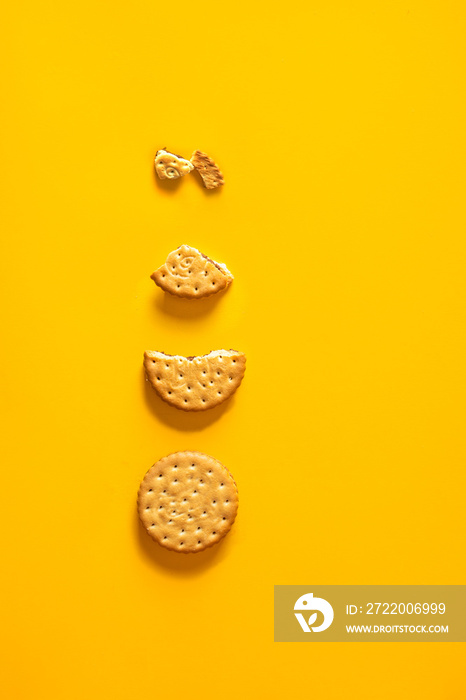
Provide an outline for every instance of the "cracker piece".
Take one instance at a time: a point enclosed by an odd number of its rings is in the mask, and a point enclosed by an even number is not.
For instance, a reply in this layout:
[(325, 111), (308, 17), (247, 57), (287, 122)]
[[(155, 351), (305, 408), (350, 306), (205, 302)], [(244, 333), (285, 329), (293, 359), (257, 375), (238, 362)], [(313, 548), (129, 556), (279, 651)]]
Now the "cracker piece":
[(232, 282), (233, 276), (225, 264), (216, 262), (203, 254), (198, 250), (188, 245), (183, 245), (168, 254), (166, 263), (152, 273), (151, 277), (157, 285), (165, 291), (177, 296), (185, 298), (204, 298), (224, 289)]
[(238, 507), (238, 494), (236, 484), (230, 472), (217, 460), (203, 453), (187, 451), (171, 454), (161, 459), (149, 469), (141, 483), (138, 494), (138, 514), (149, 535), (162, 546), (170, 550), (183, 553), (193, 553), (202, 551), (215, 544), (229, 532), (235, 520)]
[(204, 186), (208, 189), (214, 189), (224, 184), (224, 180), (223, 175), (216, 163), (205, 153), (199, 150), (196, 150), (191, 157), (191, 162), (196, 169), (200, 174), (203, 180)]
[(157, 174), (160, 179), (177, 179), (191, 172), (194, 168), (190, 161), (167, 151), (163, 149), (157, 151), (155, 158), (155, 169)]
[(220, 349), (203, 356), (186, 357), (177, 355), (172, 356), (159, 351), (148, 351), (144, 353), (144, 366), (148, 380), (157, 393), (163, 400), (179, 409), (186, 411), (203, 411), (218, 405), (230, 397), (236, 390), (240, 384), (244, 375), (246, 359), (245, 355), (238, 351)]

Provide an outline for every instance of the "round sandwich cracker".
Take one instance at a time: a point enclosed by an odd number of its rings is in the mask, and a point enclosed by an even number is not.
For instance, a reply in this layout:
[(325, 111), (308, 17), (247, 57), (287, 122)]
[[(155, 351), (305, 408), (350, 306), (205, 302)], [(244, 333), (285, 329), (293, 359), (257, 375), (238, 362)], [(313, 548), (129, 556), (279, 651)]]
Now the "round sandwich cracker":
[(238, 494), (236, 484), (230, 472), (217, 460), (203, 453), (187, 451), (171, 454), (161, 459), (149, 469), (141, 483), (138, 494), (138, 510), (139, 516), (149, 535), (162, 546), (170, 550), (183, 553), (193, 553), (202, 551), (215, 544), (229, 532), (236, 517), (238, 506)]

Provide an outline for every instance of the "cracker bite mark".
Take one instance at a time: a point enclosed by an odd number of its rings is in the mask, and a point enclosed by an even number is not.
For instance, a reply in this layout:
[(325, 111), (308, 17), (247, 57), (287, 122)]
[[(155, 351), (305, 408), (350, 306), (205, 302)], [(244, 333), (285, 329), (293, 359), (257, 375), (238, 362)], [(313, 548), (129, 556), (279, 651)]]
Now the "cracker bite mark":
[(223, 175), (216, 163), (205, 153), (199, 150), (196, 150), (191, 157), (191, 162), (196, 170), (198, 171), (202, 178), (204, 186), (208, 189), (214, 189), (224, 184), (224, 180)]
[(151, 277), (157, 285), (165, 291), (177, 296), (185, 298), (205, 298), (226, 288), (233, 281), (233, 276), (225, 264), (216, 262), (189, 245), (183, 245), (168, 254), (166, 262), (162, 266), (152, 273)]
[(142, 480), (138, 494), (138, 511), (141, 522), (151, 537), (162, 546), (170, 550), (183, 553), (193, 553), (202, 551), (218, 542), (229, 532), (235, 520), (238, 507), (238, 493), (235, 481), (229, 471), (217, 460), (203, 453), (187, 451), (171, 454), (161, 459), (150, 468)]
[(144, 367), (149, 382), (161, 399), (173, 406), (184, 411), (202, 411), (215, 407), (231, 397), (241, 383), (245, 370), (246, 358), (243, 353), (233, 350), (222, 350), (211, 351), (208, 355), (187, 357), (176, 355), (172, 356), (159, 351), (145, 351), (144, 356)]
[(157, 152), (155, 158), (155, 169), (157, 174), (160, 179), (177, 179), (187, 174), (195, 168), (190, 161), (167, 151), (162, 149)]

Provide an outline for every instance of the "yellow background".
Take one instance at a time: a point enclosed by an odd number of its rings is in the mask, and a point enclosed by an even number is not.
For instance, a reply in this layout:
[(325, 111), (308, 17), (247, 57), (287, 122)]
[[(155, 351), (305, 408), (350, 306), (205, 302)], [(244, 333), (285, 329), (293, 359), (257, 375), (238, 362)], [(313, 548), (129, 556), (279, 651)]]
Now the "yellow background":
[[(331, 699), (459, 698), (464, 691), (461, 644), (273, 644), (273, 584), (464, 583), (465, 343), (465, 8), (462, 2), (210, 2), (30, 2), (10, 3), (2, 12), (2, 316), (2, 457), (1, 512), (2, 690), (7, 700), (169, 697), (196, 699), (311, 697)], [(180, 449), (204, 450), (222, 461), (233, 472), (240, 490), (239, 519), (223, 545), (191, 558), (165, 552), (152, 543), (136, 522), (135, 498), (140, 479), (157, 458)], [(184, 415), (162, 404), (144, 385), (141, 354), (146, 348), (195, 355), (220, 347), (243, 349), (249, 358), (245, 381), (229, 404), (203, 415)], [(228, 265), (236, 279), (228, 292), (198, 304), (166, 298), (148, 277), (170, 250), (185, 241)], [(153, 176), (153, 154), (163, 145), (186, 156), (199, 147), (219, 161), (227, 181), (223, 191), (208, 194), (193, 175), (173, 187), (162, 187)]]

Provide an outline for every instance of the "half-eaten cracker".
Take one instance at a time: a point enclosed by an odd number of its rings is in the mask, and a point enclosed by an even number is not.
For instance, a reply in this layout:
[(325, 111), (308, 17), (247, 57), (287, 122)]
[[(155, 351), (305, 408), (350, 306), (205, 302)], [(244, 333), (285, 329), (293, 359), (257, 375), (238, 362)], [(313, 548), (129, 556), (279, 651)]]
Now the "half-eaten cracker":
[(144, 356), (144, 367), (149, 382), (159, 396), (165, 401), (176, 408), (186, 411), (203, 411), (214, 407), (222, 403), (233, 394), (241, 383), (245, 371), (246, 357), (243, 353), (233, 350), (222, 350), (211, 351), (208, 355), (187, 357), (176, 355), (168, 355), (162, 352), (154, 351), (145, 351)]
[(207, 189), (214, 189), (224, 184), (224, 179), (222, 173), (214, 161), (205, 153), (199, 150), (196, 150), (191, 157), (191, 162), (196, 170), (198, 171), (202, 178), (204, 185)]
[(225, 264), (216, 262), (203, 254), (197, 249), (187, 245), (183, 245), (168, 254), (166, 262), (150, 275), (155, 283), (165, 291), (177, 296), (187, 298), (204, 298), (224, 289), (232, 282), (233, 276), (227, 268)]
[(183, 553), (193, 553), (202, 551), (218, 542), (229, 532), (235, 520), (238, 507), (238, 494), (236, 484), (230, 472), (217, 460), (203, 453), (186, 451), (171, 454), (161, 459), (149, 469), (141, 483), (138, 494), (138, 511), (141, 522), (151, 537), (162, 546), (170, 550)]

